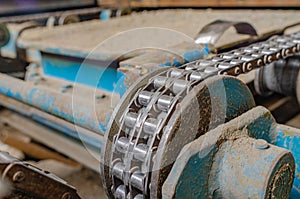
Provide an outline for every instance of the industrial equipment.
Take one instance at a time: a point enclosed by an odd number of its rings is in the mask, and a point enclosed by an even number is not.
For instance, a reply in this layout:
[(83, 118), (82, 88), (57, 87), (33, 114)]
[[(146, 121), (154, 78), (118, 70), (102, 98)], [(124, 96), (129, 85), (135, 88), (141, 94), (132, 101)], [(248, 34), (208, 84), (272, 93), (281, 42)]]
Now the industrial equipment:
[(43, 171), (29, 164), (20, 161), (14, 158), (8, 154), (0, 151), (0, 159), (1, 181), (0, 188), (1, 186), (1, 191), (6, 190), (6, 195), (0, 195), (3, 198), (16, 198), (20, 199), (31, 198), (44, 198), (55, 199), (59, 198), (64, 199), (70, 199), (68, 198), (76, 199), (80, 198), (76, 192), (75, 188), (69, 185), (63, 180), (56, 176), (46, 171)]
[[(299, 50), (299, 32), (289, 35), (274, 37), (265, 42), (257, 43), (203, 60), (198, 60), (178, 68), (173, 68), (145, 77), (134, 85), (124, 98), (122, 103), (116, 108), (109, 125), (108, 132), (105, 136), (105, 150), (102, 149), (102, 170), (103, 182), (110, 197), (121, 198), (142, 198), (147, 197), (156, 198), (218, 198), (287, 198), (294, 178), (294, 197), (298, 199), (297, 174), (293, 177), (295, 162), (297, 170), (297, 157), (299, 153), (293, 142), (297, 142), (300, 130), (290, 131), (280, 129), (272, 130), (273, 122), (267, 123), (264, 118), (272, 121), (272, 117), (266, 113), (256, 116), (261, 108), (251, 110), (255, 106), (251, 93), (241, 81), (228, 76), (235, 76), (296, 54)], [(287, 93), (295, 96), (299, 72), (299, 63), (286, 65), (285, 71), (296, 70), (293, 74), (297, 78), (290, 78), (293, 83), (286, 87), (279, 87)], [(198, 146), (184, 151), (181, 159), (177, 157), (184, 146), (197, 139)], [(256, 143), (262, 148), (266, 147), (269, 151), (264, 154), (263, 150), (253, 151)], [(262, 177), (259, 181), (260, 187), (257, 180), (250, 181), (253, 174)], [(219, 131), (208, 131), (231, 120), (231, 124), (226, 124), (218, 127)], [(263, 120), (265, 129), (261, 129), (260, 122), (255, 120)], [(168, 188), (166, 192), (161, 191), (163, 186)], [(174, 171), (173, 175), (169, 176), (170, 170)], [(248, 118), (248, 122), (244, 121), (243, 117)], [(242, 180), (238, 178), (245, 178), (245, 184)], [(270, 144), (278, 145), (280, 149)], [(278, 80), (274, 74), (274, 81)], [(174, 162), (177, 167), (172, 167)], [(287, 73), (276, 73), (282, 75)], [(167, 177), (169, 181), (165, 184)], [(278, 191), (283, 189), (287, 191)], [(237, 117), (236, 121), (232, 120)]]
[(26, 59), (24, 50), (18, 47), (17, 41), (23, 31), (33, 28), (36, 28), (45, 26), (50, 27), (57, 26), (61, 26), (74, 23), (96, 19), (108, 20), (111, 17), (117, 17), (129, 13), (128, 9), (101, 9), (96, 1), (92, 0), (72, 1), (68, 0), (60, 1), (50, 1), (40, 0), (38, 1), (22, 3), (22, 1), (5, 1), (1, 2), (0, 13), (0, 62), (1, 66), (0, 71), (12, 75), (19, 78), (23, 78), (22, 73), (29, 64)]
[[(0, 104), (5, 107), (19, 114), (13, 113), (20, 124), (34, 121), (39, 123), (34, 127), (38, 134), (30, 133), (36, 139), (62, 152), (96, 170), (100, 167), (100, 171), (104, 187), (109, 198), (125, 199), (158, 198), (288, 198), (295, 199), (300, 197), (299, 167), (300, 163), (300, 130), (276, 123), (270, 111), (263, 107), (255, 105), (253, 92), (266, 96), (273, 92), (295, 97), (299, 100), (299, 72), (300, 32), (286, 33), (286, 28), (269, 32), (261, 37), (249, 23), (223, 21), (218, 20), (203, 29), (208, 32), (201, 32), (196, 40), (167, 47), (177, 53), (160, 57), (156, 51), (149, 54), (139, 51), (130, 52), (112, 61), (113, 55), (93, 54), (89, 56), (75, 48), (56, 48), (52, 46), (51, 34), (42, 42), (39, 36), (31, 37), (37, 32), (45, 29), (29, 29), (18, 38), (17, 45), (24, 53), (26, 62), (30, 64), (24, 70), (24, 76), (19, 79), (7, 74), (0, 73)], [(233, 25), (238, 33), (249, 34), (251, 37), (217, 49), (213, 45), (214, 40)], [(235, 77), (255, 71), (254, 90), (252, 93), (246, 83)], [(58, 145), (67, 136), (68, 143), (72, 139), (72, 149), (67, 152)], [(0, 117), (0, 121), (4, 121), (18, 129), (27, 128), (4, 118)], [(69, 189), (75, 196), (68, 195), (64, 198), (77, 198), (75, 190), (67, 184), (62, 191)], [(146, 63), (137, 62), (142, 59), (148, 61), (152, 58), (156, 58), (148, 68)], [(100, 163), (90, 158), (86, 153), (90, 153), (100, 159)], [(54, 180), (37, 171), (33, 175), (41, 175), (47, 180)], [(63, 29), (72, 32), (78, 26), (70, 26)], [(220, 27), (219, 31), (213, 31), (208, 27)], [(49, 131), (42, 130), (41, 125), (47, 126)], [(83, 28), (91, 24), (79, 24)], [(109, 63), (107, 68), (99, 67)], [(135, 78), (128, 81), (130, 75)], [(214, 54), (216, 50), (223, 52)]]
[(29, 21), (35, 21), (41, 24), (51, 23), (47, 20), (54, 20), (56, 24), (61, 25), (73, 22), (78, 22), (82, 20), (86, 20), (98, 18), (101, 10), (98, 5), (97, 1), (92, 0), (88, 0), (70, 1), (71, 0), (53, 1), (41, 0), (28, 2), (24, 2), (16, 0), (11, 1), (7, 0), (3, 0), (1, 3), (0, 14), (0, 23), (19, 23)]
[[(204, 195), (216, 197), (236, 197), (235, 192), (227, 189), (221, 191), (192, 189), (188, 193), (183, 186), (189, 186), (190, 178), (179, 178), (177, 169), (173, 175), (168, 177), (173, 164), (183, 167), (182, 160), (177, 158), (182, 148), (197, 138), (196, 142), (205, 138), (200, 136), (206, 136), (205, 141), (213, 141), (207, 136), (211, 135), (218, 136), (215, 143), (204, 143), (204, 147), (193, 149), (198, 153), (209, 149), (203, 157), (204, 165), (208, 162), (205, 158), (218, 158), (223, 158), (217, 151), (222, 149), (221, 153), (229, 153), (228, 158), (234, 158), (222, 163), (223, 168), (236, 158), (245, 161), (259, 164), (246, 170), (243, 166), (233, 165), (238, 170), (233, 175), (241, 175), (246, 172), (252, 173), (263, 173), (260, 186), (248, 180), (245, 186), (252, 186), (257, 185), (257, 189), (252, 188), (244, 193), (238, 192), (239, 197), (263, 197), (267, 194), (276, 198), (288, 196), (293, 180), (295, 181), (293, 193), (298, 196), (297, 188), (298, 177), (293, 175), (298, 164), (297, 160), (298, 150), (291, 144), (286, 144), (286, 141), (290, 142), (299, 136), (299, 131), (290, 131), (289, 135), (285, 135), (286, 130), (275, 128), (277, 126), (268, 112), (261, 108), (250, 110), (255, 106), (250, 91), (240, 80), (227, 76), (231, 75), (235, 76), (295, 54), (300, 51), (299, 32), (289, 35), (273, 37), (266, 42), (256, 43), (241, 49), (237, 49), (205, 60), (198, 60), (178, 68), (165, 69), (154, 74), (149, 74), (131, 88), (123, 98), (123, 102), (116, 108), (106, 135), (105, 146), (102, 157), (102, 174), (109, 196), (117, 198), (125, 198), (129, 196), (135, 198), (142, 198), (150, 194), (151, 198), (188, 196), (195, 197)], [(1, 80), (7, 79), (5, 86), (2, 82), (1, 93), (13, 98), (22, 100), (41, 109), (45, 106), (45, 102), (39, 100), (48, 98), (52, 95), (34, 87), (23, 90), (22, 82), (9, 86), (8, 82), (19, 81), (7, 76), (2, 75)], [(224, 128), (233, 124), (240, 124), (239, 128), (222, 129), (220, 125), (218, 133), (206, 132), (221, 124), (232, 120), (230, 125), (226, 123)], [(185, 160), (186, 165), (180, 175), (188, 175), (189, 169), (195, 169), (194, 163)], [(176, 187), (174, 195), (168, 190), (164, 196), (161, 187)], [(200, 174), (207, 175), (215, 166), (211, 163), (205, 172)], [(297, 85), (297, 78), (292, 78), (294, 85), (292, 90), (294, 95)], [(264, 123), (265, 130), (258, 128), (260, 120), (271, 123)], [(197, 176), (202, 179), (199, 183), (206, 183), (208, 176)], [(173, 179), (164, 184), (166, 177), (170, 178), (175, 177), (177, 181)], [(35, 100), (40, 103), (30, 103), (30, 98)], [(240, 157), (230, 155), (236, 152)], [(55, 110), (47, 110), (55, 115)], [(201, 185), (192, 181), (196, 187)], [(244, 121), (243, 117), (248, 118), (250, 121)], [(295, 67), (289, 64), (285, 67)], [(277, 191), (283, 188), (287, 191)], [(246, 115), (241, 114), (249, 110)], [(244, 151), (239, 146), (245, 147)], [(72, 114), (65, 111), (64, 114)], [(207, 148), (206, 144), (212, 144)], [(215, 165), (216, 169), (221, 165)], [(250, 151), (256, 149), (255, 153)], [(274, 129), (269, 128), (275, 125)], [(297, 67), (299, 71), (299, 61)], [(232, 188), (241, 190), (236, 187)]]

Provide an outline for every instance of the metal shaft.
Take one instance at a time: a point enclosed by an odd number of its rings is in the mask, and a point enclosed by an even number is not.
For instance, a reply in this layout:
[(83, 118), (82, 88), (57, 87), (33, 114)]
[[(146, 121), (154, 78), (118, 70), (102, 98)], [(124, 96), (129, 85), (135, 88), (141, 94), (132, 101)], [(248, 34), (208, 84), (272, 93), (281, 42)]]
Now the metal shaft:
[[(76, 124), (82, 127), (89, 129), (102, 135), (104, 134), (100, 127), (100, 122), (98, 121), (99, 115), (95, 112), (94, 107), (91, 103), (76, 99), (76, 109), (73, 103), (73, 96), (68, 94), (64, 94), (50, 89), (32, 84), (0, 73), (0, 93), (9, 97), (16, 99), (39, 109), (63, 119)], [(109, 110), (105, 109), (98, 112), (104, 115), (109, 115)]]

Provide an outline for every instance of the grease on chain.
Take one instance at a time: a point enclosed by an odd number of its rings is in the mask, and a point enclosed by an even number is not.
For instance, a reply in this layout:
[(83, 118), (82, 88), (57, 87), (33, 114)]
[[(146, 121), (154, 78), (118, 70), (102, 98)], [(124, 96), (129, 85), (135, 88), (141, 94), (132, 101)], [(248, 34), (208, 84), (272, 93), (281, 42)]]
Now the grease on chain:
[(117, 133), (114, 137), (110, 161), (110, 177), (112, 181), (112, 185), (111, 189), (115, 198), (132, 198), (136, 199), (145, 198), (149, 198), (149, 190), (150, 178), (154, 153), (157, 149), (163, 130), (176, 106), (188, 93), (193, 87), (209, 77), (220, 74), (237, 76), (268, 64), (275, 61), (295, 54), (300, 51), (300, 31), (291, 35), (275, 36), (266, 41), (254, 44), (228, 52), (220, 54), (208, 59), (195, 61), (184, 65), (178, 68), (171, 68), (164, 72), (151, 78), (146, 86), (140, 88), (131, 101), (120, 120), (120, 127)]

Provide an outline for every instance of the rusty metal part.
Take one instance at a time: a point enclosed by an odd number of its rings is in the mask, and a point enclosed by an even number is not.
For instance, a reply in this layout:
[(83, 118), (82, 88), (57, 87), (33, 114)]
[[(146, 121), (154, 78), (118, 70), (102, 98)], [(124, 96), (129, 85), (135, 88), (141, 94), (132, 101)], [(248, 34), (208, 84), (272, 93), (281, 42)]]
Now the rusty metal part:
[[(232, 118), (221, 112), (213, 118), (206, 117), (211, 114), (210, 95), (205, 93), (220, 89), (220, 87), (208, 88), (206, 84), (211, 86), (215, 83), (210, 84), (208, 78), (219, 74), (223, 74), (236, 76), (242, 73), (246, 73), (254, 69), (294, 54), (300, 51), (300, 32), (289, 35), (273, 37), (265, 42), (257, 43), (203, 60), (195, 61), (178, 68), (171, 68), (157, 75), (148, 75), (142, 82), (137, 84), (127, 96), (120, 109), (112, 118), (106, 136), (106, 145), (102, 153), (102, 166), (103, 182), (109, 197), (122, 198), (130, 197), (135, 198), (161, 198), (161, 188), (175, 159), (183, 146), (208, 130), (209, 127), (214, 128), (222, 119), (228, 119)], [(185, 125), (186, 129), (178, 131), (182, 122), (191, 125)], [(248, 110), (246, 105), (244, 109), (240, 109), (241, 112)], [(217, 103), (216, 108), (223, 103)], [(248, 109), (252, 106), (250, 102)], [(197, 105), (197, 101), (202, 102)]]
[(1, 181), (4, 181), (10, 185), (10, 195), (4, 198), (17, 198), (24, 199), (28, 198), (53, 199), (78, 199), (80, 198), (77, 193), (75, 188), (69, 185), (64, 181), (58, 177), (48, 172), (39, 169), (23, 162), (21, 162), (4, 152), (0, 152), (0, 169)]

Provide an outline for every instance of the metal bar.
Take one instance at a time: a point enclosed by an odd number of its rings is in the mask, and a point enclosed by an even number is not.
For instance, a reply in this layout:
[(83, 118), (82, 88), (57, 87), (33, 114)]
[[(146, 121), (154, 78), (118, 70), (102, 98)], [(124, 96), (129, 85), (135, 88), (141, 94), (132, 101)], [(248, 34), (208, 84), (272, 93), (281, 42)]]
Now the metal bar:
[(23, 81), (0, 73), (0, 93), (7, 96), (18, 100), (28, 104), (60, 118), (62, 118), (70, 122), (98, 133), (104, 136), (104, 131), (106, 126), (105, 122), (101, 122), (98, 120), (104, 116), (102, 115), (109, 116), (111, 111), (105, 107), (102, 108), (101, 106), (97, 107), (97, 110), (93, 109), (95, 108), (94, 104), (88, 102), (83, 99), (78, 99), (74, 100), (73, 96), (69, 94), (66, 94), (29, 83)]
[(63, 134), (67, 136), (77, 140), (87, 147), (91, 147), (97, 150), (101, 150), (104, 140), (103, 136), (95, 133), (84, 128), (75, 125), (69, 122), (45, 112), (37, 109), (31, 106), (1, 94), (0, 95), (0, 105), (21, 114), (38, 122), (49, 127), (59, 131)]

